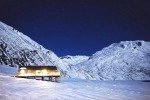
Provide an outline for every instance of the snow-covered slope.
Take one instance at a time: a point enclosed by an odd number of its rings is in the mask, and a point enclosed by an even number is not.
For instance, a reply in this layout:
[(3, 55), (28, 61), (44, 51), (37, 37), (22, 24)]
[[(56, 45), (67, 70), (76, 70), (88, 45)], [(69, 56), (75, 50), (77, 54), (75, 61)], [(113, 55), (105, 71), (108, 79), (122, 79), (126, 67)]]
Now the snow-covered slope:
[(18, 69), (16, 67), (12, 67), (4, 65), (0, 65), (0, 76), (15, 76), (17, 72)]
[(11, 27), (1, 22), (0, 23), (0, 64), (12, 66), (27, 65), (55, 65), (61, 70), (63, 75), (65, 75), (67, 68), (68, 64), (63, 61), (53, 52), (44, 48), (44, 47), (40, 45), (31, 39), (27, 36)]
[(150, 42), (140, 41), (127, 41), (119, 43), (115, 43), (97, 52), (91, 56), (90, 57), (86, 56), (67, 56), (59, 58), (55, 53), (51, 51), (46, 49), (42, 46), (31, 39), (27, 36), (11, 27), (1, 22), (0, 23), (0, 64), (5, 65), (13, 66), (26, 65), (56, 65), (58, 68), (62, 73), (62, 75), (70, 77), (74, 77), (86, 79), (108, 80), (118, 80), (123, 79), (132, 80), (145, 80), (150, 79)]
[(150, 42), (138, 41), (125, 41), (127, 42), (115, 43), (97, 52), (90, 57), (87, 61), (77, 64), (73, 73), (77, 75), (75, 76), (78, 77), (89, 79), (111, 80), (123, 80), (121, 79), (130, 80), (150, 80)]
[(88, 58), (90, 57), (86, 56), (77, 55), (79, 56), (74, 56), (66, 55), (68, 56), (60, 57), (63, 61), (64, 61), (72, 65), (75, 65), (85, 61), (89, 59)]
[(54, 82), (44, 81), (29, 79), (18, 78), (7, 76), (10, 75), (15, 75), (16, 68), (13, 67), (3, 66), (0, 65), (0, 100), (49, 100), (98, 100), (149, 100), (150, 96), (150, 85), (148, 82), (134, 81), (100, 81), (96, 80), (90, 81), (92, 80), (87, 80), (68, 78), (61, 78), (61, 82), (59, 83)]

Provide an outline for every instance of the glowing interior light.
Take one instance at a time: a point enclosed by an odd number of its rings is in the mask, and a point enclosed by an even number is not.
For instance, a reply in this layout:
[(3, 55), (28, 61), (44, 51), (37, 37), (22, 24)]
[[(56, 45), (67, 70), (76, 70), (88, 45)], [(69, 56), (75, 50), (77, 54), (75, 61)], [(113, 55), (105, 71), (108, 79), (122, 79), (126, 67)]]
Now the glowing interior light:
[(20, 72), (21, 74), (25, 74), (25, 70), (23, 69), (21, 69)]
[(40, 74), (40, 70), (36, 70), (36, 75), (39, 75)]
[(26, 67), (22, 67), (19, 69), (26, 69)]
[(42, 70), (43, 75), (47, 75), (47, 70)]

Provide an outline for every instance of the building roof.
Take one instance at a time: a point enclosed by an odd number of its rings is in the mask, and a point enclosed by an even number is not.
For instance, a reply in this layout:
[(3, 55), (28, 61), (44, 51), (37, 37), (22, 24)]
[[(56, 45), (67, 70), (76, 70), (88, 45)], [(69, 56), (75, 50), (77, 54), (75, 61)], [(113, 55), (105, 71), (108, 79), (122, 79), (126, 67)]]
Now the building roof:
[(57, 70), (57, 67), (55, 66), (19, 66), (19, 69), (23, 67), (24, 67), (29, 70), (45, 70), (43, 69), (52, 70)]

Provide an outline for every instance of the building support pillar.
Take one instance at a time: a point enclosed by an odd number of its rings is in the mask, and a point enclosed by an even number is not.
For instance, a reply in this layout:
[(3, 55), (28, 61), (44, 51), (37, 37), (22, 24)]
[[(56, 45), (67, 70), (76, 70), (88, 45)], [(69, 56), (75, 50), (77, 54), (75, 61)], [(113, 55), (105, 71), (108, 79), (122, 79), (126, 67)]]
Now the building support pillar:
[(42, 77), (42, 80), (44, 80), (44, 77)]
[(49, 81), (52, 81), (52, 77), (49, 77)]

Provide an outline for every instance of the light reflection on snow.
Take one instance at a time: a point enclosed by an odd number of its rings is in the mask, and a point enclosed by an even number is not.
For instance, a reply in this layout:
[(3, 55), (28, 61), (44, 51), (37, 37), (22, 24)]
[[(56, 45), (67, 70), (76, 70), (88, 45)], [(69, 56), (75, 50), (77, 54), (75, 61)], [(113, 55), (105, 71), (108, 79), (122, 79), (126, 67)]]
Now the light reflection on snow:
[(150, 96), (150, 84), (148, 83), (136, 81), (92, 81), (73, 79), (62, 79), (62, 82), (60, 83), (51, 82), (47, 81), (36, 80), (30, 79), (24, 79), (9, 77), (2, 77), (0, 76), (1, 81), (0, 82), (0, 88), (1, 86), (0, 93), (0, 97), (5, 99), (4, 100), (52, 100), (78, 100), (76, 99), (85, 100), (149, 100)]
[(43, 81), (39, 80), (39, 82), (35, 82), (34, 87), (39, 88), (47, 88), (48, 89), (55, 88), (55, 87), (57, 83), (55, 84), (51, 83), (53, 82)]

